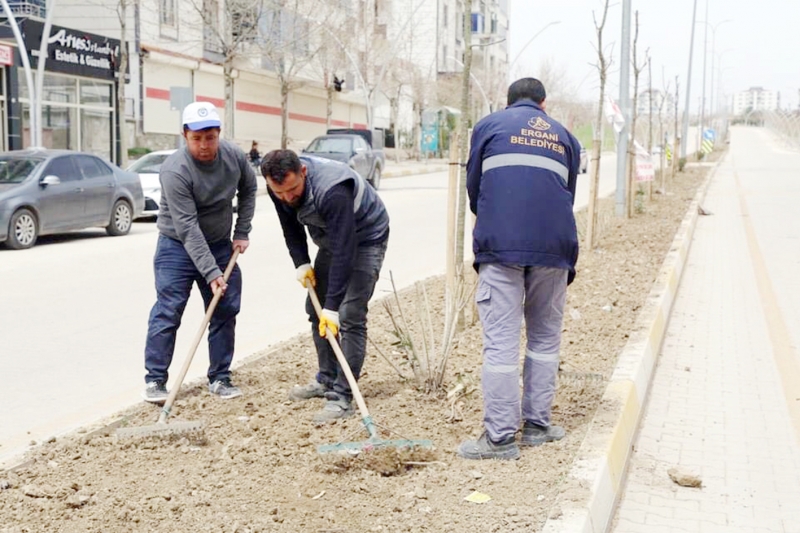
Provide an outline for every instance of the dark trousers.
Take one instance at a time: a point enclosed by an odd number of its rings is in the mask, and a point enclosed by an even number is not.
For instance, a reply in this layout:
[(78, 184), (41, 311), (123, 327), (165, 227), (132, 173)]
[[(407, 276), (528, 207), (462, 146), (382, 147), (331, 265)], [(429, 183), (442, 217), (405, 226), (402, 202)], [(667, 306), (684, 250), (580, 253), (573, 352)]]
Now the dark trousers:
[[(388, 243), (384, 242), (380, 244), (359, 247), (352, 274), (349, 281), (344, 299), (339, 308), (340, 331), (339, 338), (342, 350), (355, 378), (359, 378), (366, 354), (368, 303), (372, 295), (380, 273)], [(309, 298), (305, 306), (312, 326), (312, 332), (320, 366), (317, 381), (329, 388), (348, 401), (352, 399), (352, 391), (328, 341), (319, 335), (319, 320)], [(327, 292), (329, 271), (332, 257), (329, 252), (320, 249), (315, 259), (314, 268), (317, 282), (316, 290), (323, 308)]]
[[(206, 309), (214, 296), (208, 283), (199, 272), (180, 241), (159, 235), (154, 264), (157, 300), (150, 313), (145, 351), (146, 382), (158, 380), (166, 383), (175, 345), (176, 334), (193, 285), (197, 284), (203, 298)], [(241, 272), (237, 264), (231, 274), (226, 293), (219, 302), (210, 322), (208, 336), (210, 365), (207, 376), (210, 382), (230, 377), (230, 367), (234, 353), (236, 317), (240, 309), (242, 282)], [(208, 245), (219, 267), (224, 271), (232, 253), (232, 243), (226, 240)]]

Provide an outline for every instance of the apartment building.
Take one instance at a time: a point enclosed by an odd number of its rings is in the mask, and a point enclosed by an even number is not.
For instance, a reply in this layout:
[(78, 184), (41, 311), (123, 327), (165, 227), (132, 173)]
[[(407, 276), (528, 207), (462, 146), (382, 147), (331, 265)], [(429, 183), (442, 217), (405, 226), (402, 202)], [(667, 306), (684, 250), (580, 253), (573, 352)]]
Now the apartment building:
[[(479, 87), (474, 88), (479, 102), (485, 103), (480, 92), (484, 92), (493, 110), (504, 103), (508, 80), (509, 55), (508, 46), (509, 18), (508, 0), (467, 0), (471, 5), (471, 43), (473, 51), (472, 66), (471, 70)], [(439, 27), (437, 45), (438, 72), (442, 78), (452, 77), (462, 71), (465, 51), (464, 34), (464, 0), (439, 0)]]
[(732, 111), (735, 116), (742, 115), (750, 111), (772, 111), (777, 110), (780, 106), (780, 94), (776, 91), (768, 91), (761, 87), (752, 87), (746, 90), (736, 93), (732, 96)]
[[(48, 48), (45, 100), (50, 109), (60, 108), (65, 119), (46, 127), (45, 141), (54, 147), (89, 150), (118, 161), (117, 126), (124, 125), (140, 145), (156, 148), (174, 147), (180, 128), (181, 107), (188, 100), (207, 100), (218, 106), (226, 119), (222, 135), (248, 147), (251, 140), (259, 140), (263, 149), (278, 146), (281, 136), (281, 111), (284, 101), (288, 107), (288, 138), (298, 146), (324, 131), (330, 114), (331, 127), (366, 127), (368, 120), (364, 94), (351, 83), (336, 92), (332, 81), (352, 77), (354, 57), (363, 57), (370, 43), (355, 41), (364, 12), (373, 12), (375, 0), (303, 0), (295, 11), (278, 8), (273, 0), (63, 0), (57, 4), (53, 19), (54, 29)], [(39, 47), (45, 0), (12, 0), (11, 6), (23, 28), (29, 56)], [(97, 49), (110, 50), (97, 77), (77, 68), (85, 58), (60, 50), (54, 32), (64, 30), (66, 43), (87, 35)], [(122, 2), (126, 2), (125, 46), (129, 49), (129, 82), (125, 84), (125, 110), (117, 110), (114, 79), (118, 74), (121, 26), (118, 10)], [(3, 67), (5, 89), (24, 79), (20, 58), (10, 32), (0, 34), (14, 57), (11, 65)], [(13, 130), (8, 148), (23, 148), (27, 143), (24, 108), (4, 114)], [(102, 106), (103, 122), (90, 128), (84, 102), (96, 104), (91, 111), (97, 114)]]

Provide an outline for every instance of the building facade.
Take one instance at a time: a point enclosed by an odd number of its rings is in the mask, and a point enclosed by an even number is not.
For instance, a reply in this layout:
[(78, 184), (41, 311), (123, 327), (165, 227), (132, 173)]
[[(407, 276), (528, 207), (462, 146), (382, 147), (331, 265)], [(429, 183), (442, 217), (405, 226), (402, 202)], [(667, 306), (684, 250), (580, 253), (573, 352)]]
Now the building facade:
[[(113, 152), (118, 135), (113, 127), (106, 128), (90, 118), (101, 110), (128, 130), (128, 147), (139, 146), (153, 149), (174, 147), (179, 140), (181, 107), (187, 99), (212, 101), (226, 118), (222, 135), (248, 149), (251, 140), (259, 140), (262, 151), (279, 146), (282, 132), (282, 106), (288, 107), (287, 136), (291, 147), (300, 147), (330, 127), (367, 127), (366, 101), (360, 89), (344, 86), (340, 92), (333, 88), (334, 75), (344, 79), (348, 66), (343, 49), (355, 44), (336, 37), (357, 14), (350, 8), (350, 0), (309, 0), (298, 2), (298, 12), (275, 8), (271, 0), (141, 0), (126, 3), (125, 40), (128, 47), (129, 80), (124, 86), (125, 110), (117, 110), (114, 78), (91, 78), (77, 73), (75, 84), (68, 87), (61, 73), (45, 76), (45, 99), (54, 98), (51, 116), (65, 132), (43, 138), (46, 145), (90, 150), (117, 162), (122, 158)], [(118, 11), (120, 0), (99, 0), (90, 4), (68, 0), (58, 2), (52, 22), (61, 28), (77, 30), (118, 45), (123, 28)], [(12, 4), (19, 18), (25, 15), (32, 25), (41, 24), (44, 16), (44, 1), (34, 0), (40, 4)], [(8, 149), (25, 146), (24, 124), (26, 95), (21, 93), (22, 110), (10, 116), (22, 123), (19, 141), (8, 142)], [(24, 79), (18, 64), (11, 68), (17, 77), (13, 82)], [(9, 46), (14, 43), (10, 31), (2, 36)]]
[(732, 96), (732, 111), (735, 116), (739, 116), (752, 111), (774, 111), (780, 108), (780, 94), (776, 91), (768, 91), (761, 87), (752, 87), (747, 90), (736, 93)]
[[(119, 122), (114, 99), (120, 47), (119, 40), (53, 24), (46, 48), (45, 70), (42, 82), (42, 140), (45, 147), (87, 151), (111, 160), (116, 159), (116, 132)], [(2, 120), (3, 148), (13, 150), (31, 146), (31, 88), (23, 67), (21, 52), (8, 25), (1, 25), (0, 38), (8, 43), (2, 46), (11, 52), (4, 67), (3, 78)], [(27, 56), (32, 68), (36, 69), (44, 24), (36, 18), (21, 18), (17, 21)], [(34, 71), (32, 82), (35, 86), (38, 82)]]

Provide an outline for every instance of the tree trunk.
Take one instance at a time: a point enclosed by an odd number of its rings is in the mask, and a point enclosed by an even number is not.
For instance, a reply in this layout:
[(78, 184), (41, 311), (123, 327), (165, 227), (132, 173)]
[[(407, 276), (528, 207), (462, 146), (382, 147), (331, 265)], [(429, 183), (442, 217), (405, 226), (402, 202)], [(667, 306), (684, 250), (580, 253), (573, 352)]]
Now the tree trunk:
[(425, 105), (421, 102), (416, 103), (416, 112), (414, 116), (415, 123), (415, 127), (414, 142), (416, 159), (418, 162), (421, 158), (422, 127), (423, 105)]
[(234, 80), (232, 75), (233, 67), (233, 57), (227, 57), (223, 66), (224, 84), (224, 97), (225, 101), (224, 118), (224, 127), (225, 137), (232, 141), (235, 139), (234, 110), (235, 112), (234, 91)]
[(464, 5), (464, 29), (465, 53), (462, 77), (461, 114), (459, 125), (459, 154), (460, 170), (458, 188), (458, 199), (456, 223), (455, 256), (457, 278), (459, 282), (463, 281), (464, 246), (465, 221), (466, 217), (466, 163), (469, 155), (468, 150), (469, 143), (468, 128), (471, 107), (470, 88), (470, 75), (472, 60), (471, 35), (471, 3), (465, 0)]
[(290, 94), (288, 80), (281, 78), (280, 82), (281, 84), (281, 149), (287, 149), (288, 145), (288, 135), (289, 113), (289, 92)]
[(120, 31), (120, 55), (117, 84), (117, 108), (119, 128), (119, 152), (120, 154), (118, 164), (121, 168), (126, 168), (128, 161), (128, 142), (126, 112), (125, 89), (126, 82), (125, 75), (128, 67), (129, 55), (126, 43), (127, 13), (127, 0), (120, 0), (119, 5)]
[(586, 247), (591, 251), (595, 246), (595, 239), (597, 216), (597, 205), (600, 169), (600, 163), (603, 132), (603, 108), (605, 96), (605, 79), (601, 76), (599, 103), (593, 135), (591, 158), (590, 163), (590, 180), (587, 227), (585, 239)]
[(599, 25), (595, 18), (595, 29), (598, 42), (597, 47), (600, 88), (599, 101), (593, 135), (591, 162), (591, 173), (588, 206), (588, 217), (585, 241), (588, 249), (593, 250), (595, 246), (596, 236), (597, 208), (601, 151), (603, 135), (603, 110), (605, 98), (605, 88), (608, 65), (603, 52), (603, 33), (610, 0), (605, 0), (603, 15)]
[(333, 108), (334, 87), (329, 78), (329, 76), (326, 72), (326, 94), (327, 98), (326, 101), (326, 131), (331, 128)]

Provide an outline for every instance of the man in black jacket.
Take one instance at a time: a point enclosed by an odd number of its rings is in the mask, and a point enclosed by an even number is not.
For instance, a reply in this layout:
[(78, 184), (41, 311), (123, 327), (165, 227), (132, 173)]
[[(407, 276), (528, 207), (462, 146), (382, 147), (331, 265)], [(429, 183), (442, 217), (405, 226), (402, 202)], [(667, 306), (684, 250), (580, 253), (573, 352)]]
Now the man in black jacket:
[[(312, 157), (299, 157), (291, 150), (275, 150), (265, 155), (261, 168), (278, 215), (299, 282), (306, 288), (309, 282), (318, 292), (323, 309), (322, 316), (318, 318), (309, 298), (305, 306), (310, 318), (319, 366), (315, 381), (307, 385), (294, 387), (289, 394), (290, 400), (301, 401), (316, 397), (325, 397), (327, 401), (323, 409), (313, 418), (317, 424), (353, 416), (352, 391), (329, 344), (324, 338), (328, 328), (336, 335), (341, 329), (341, 346), (353, 374), (358, 379), (366, 355), (368, 304), (379, 276), (387, 246), (389, 233), (389, 218), (383, 203), (377, 194), (362, 177), (348, 166), (338, 162)], [(305, 233), (306, 226), (313, 241), (319, 249), (312, 268)]]

